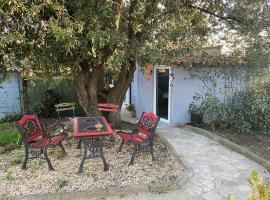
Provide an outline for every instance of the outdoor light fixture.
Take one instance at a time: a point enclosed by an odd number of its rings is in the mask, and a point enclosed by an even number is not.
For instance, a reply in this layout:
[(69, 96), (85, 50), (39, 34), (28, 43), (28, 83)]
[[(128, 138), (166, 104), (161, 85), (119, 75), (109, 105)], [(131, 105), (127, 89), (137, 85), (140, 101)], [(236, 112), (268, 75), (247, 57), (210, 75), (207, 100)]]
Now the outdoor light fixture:
[(174, 73), (170, 73), (169, 76), (170, 82), (170, 86), (173, 87), (173, 83), (172, 83), (175, 77), (174, 76), (175, 74)]

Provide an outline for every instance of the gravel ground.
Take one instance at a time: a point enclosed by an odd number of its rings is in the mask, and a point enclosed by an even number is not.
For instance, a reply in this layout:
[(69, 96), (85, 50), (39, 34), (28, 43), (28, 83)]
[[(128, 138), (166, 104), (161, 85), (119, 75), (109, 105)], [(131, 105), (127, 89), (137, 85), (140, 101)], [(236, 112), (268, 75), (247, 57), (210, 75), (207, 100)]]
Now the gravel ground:
[(50, 149), (49, 156), (55, 171), (48, 171), (47, 162), (35, 159), (29, 162), (27, 170), (22, 170), (21, 167), (23, 160), (24, 152), (23, 148), (15, 150), (0, 156), (0, 196), (12, 196), (43, 193), (49, 193), (67, 191), (81, 191), (90, 189), (105, 188), (113, 186), (122, 186), (126, 185), (144, 183), (163, 182), (176, 179), (176, 177), (183, 173), (183, 168), (172, 155), (170, 155), (166, 147), (160, 141), (156, 141), (155, 146), (155, 156), (157, 160), (152, 162), (150, 154), (141, 153), (136, 157), (134, 166), (127, 166), (130, 160), (132, 149), (132, 145), (124, 144), (122, 153), (117, 153), (120, 141), (117, 137), (106, 140), (104, 148), (105, 157), (110, 167), (110, 171), (103, 172), (103, 164), (100, 158), (86, 160), (84, 167), (84, 172), (80, 174), (77, 173), (82, 156), (82, 150), (76, 149), (76, 140), (72, 138), (64, 142), (64, 145), (68, 155), (66, 156), (62, 154), (60, 148)]

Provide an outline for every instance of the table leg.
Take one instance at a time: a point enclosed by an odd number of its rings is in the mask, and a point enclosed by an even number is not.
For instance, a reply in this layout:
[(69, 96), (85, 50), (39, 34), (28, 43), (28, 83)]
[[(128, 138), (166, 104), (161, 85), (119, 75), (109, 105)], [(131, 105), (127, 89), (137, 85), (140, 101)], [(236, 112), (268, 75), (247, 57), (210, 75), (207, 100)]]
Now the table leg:
[(108, 171), (109, 170), (109, 166), (108, 163), (107, 163), (105, 158), (103, 154), (103, 142), (101, 138), (99, 144), (100, 155), (103, 162), (104, 167), (104, 171)]
[(81, 138), (81, 142), (83, 143), (84, 148), (84, 152), (80, 165), (79, 169), (79, 173), (81, 173), (83, 171), (83, 167), (84, 163), (87, 158), (87, 155), (88, 149), (92, 155), (90, 158), (94, 158), (101, 157), (104, 167), (104, 171), (105, 171), (109, 170), (109, 166), (108, 163), (107, 163), (103, 153), (103, 142), (102, 138)]
[(81, 139), (79, 139), (77, 145), (76, 149), (81, 149), (81, 141), (82, 143)]
[(88, 142), (86, 138), (83, 138), (79, 140), (83, 143), (84, 148), (84, 152), (80, 165), (79, 169), (79, 173), (81, 173), (83, 170), (83, 166), (85, 161), (87, 157), (88, 146)]

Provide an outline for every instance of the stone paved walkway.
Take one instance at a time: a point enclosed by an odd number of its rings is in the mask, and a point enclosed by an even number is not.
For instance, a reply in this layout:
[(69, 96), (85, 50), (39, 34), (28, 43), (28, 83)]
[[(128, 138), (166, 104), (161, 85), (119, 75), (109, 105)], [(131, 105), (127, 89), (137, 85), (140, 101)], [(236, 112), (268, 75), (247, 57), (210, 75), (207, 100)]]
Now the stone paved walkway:
[[(247, 179), (252, 170), (254, 169), (260, 172), (262, 176), (269, 180), (270, 176), (268, 172), (262, 167), (256, 163), (241, 155), (228, 149), (221, 145), (203, 136), (187, 130), (172, 127), (160, 126), (157, 131), (169, 141), (182, 158), (185, 163), (189, 164), (193, 171), (193, 176), (190, 181), (182, 190), (174, 191), (162, 194), (139, 194), (122, 197), (121, 199), (131, 199), (135, 200), (139, 199), (176, 200), (225, 200), (230, 193), (234, 196), (235, 200), (247, 200), (247, 197), (250, 192)], [(110, 200), (118, 199), (121, 197), (109, 197)]]

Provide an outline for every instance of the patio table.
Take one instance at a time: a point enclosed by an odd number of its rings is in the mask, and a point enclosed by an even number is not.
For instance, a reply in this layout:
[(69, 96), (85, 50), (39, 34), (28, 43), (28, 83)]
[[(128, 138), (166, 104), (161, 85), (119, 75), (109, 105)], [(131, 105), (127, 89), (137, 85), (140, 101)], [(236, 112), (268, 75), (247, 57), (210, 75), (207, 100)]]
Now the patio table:
[[(100, 117), (75, 117), (74, 120), (74, 129), (73, 136), (75, 137), (79, 137), (81, 140), (84, 146), (84, 152), (79, 168), (79, 173), (83, 171), (83, 166), (86, 159), (96, 158), (101, 157), (104, 167), (104, 171), (105, 171), (109, 170), (109, 166), (105, 159), (103, 152), (103, 140), (105, 136), (108, 136), (113, 134), (113, 132), (110, 126), (106, 120), (103, 116), (98, 116)], [(88, 155), (87, 156), (89, 150), (90, 154)]]

